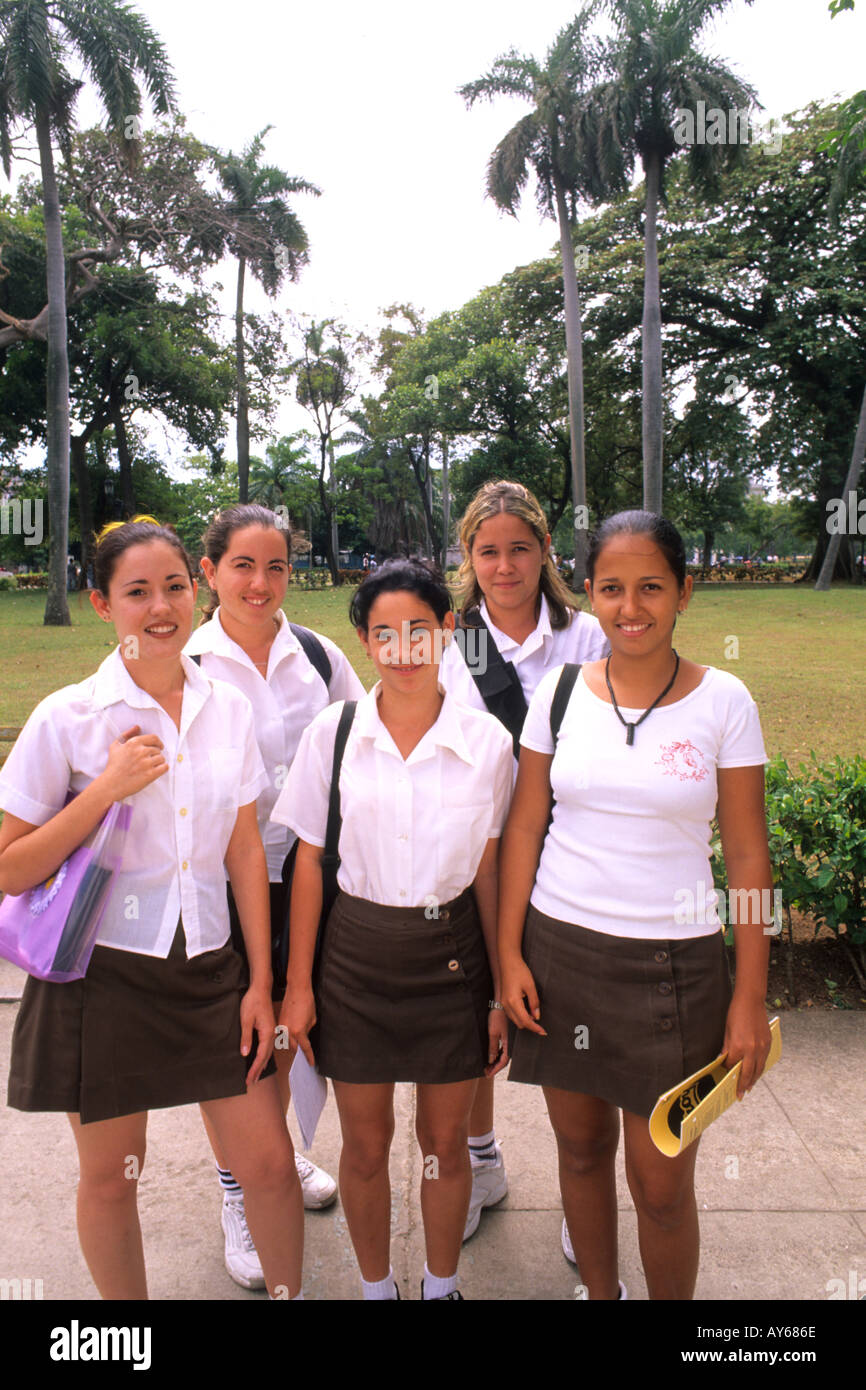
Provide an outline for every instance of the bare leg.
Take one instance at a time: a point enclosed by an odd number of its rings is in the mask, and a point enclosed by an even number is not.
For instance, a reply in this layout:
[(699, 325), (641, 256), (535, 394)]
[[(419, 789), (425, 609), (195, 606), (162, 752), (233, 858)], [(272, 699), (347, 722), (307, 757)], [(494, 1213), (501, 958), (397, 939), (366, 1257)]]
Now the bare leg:
[(694, 1186), (694, 1172), (699, 1140), (695, 1141), (680, 1155), (672, 1159), (659, 1152), (650, 1139), (646, 1118), (623, 1112), (626, 1172), (630, 1190), (637, 1210), (639, 1243), (650, 1300), (692, 1300), (699, 1264), (699, 1228)]
[(586, 1286), (590, 1300), (615, 1300), (618, 1296), (618, 1254), (615, 1158), (619, 1136), (619, 1112), (615, 1107), (597, 1098), (545, 1086), (544, 1093), (558, 1148), (560, 1185), (564, 1211), (582, 1282)]
[[(287, 1113), (290, 1101), (290, 1091), (289, 1080), (290, 1066), (288, 1049), (275, 1049), (273, 1055), (277, 1070), (276, 1077), (278, 1091), (283, 1115)], [(218, 1143), (214, 1127), (206, 1113), (202, 1109), (202, 1117), (205, 1129), (218, 1167), (223, 1170), (232, 1171)]]
[(421, 1206), (426, 1240), (427, 1266), (432, 1275), (445, 1278), (456, 1273), (472, 1186), (470, 1161), (467, 1145), (470, 1111), (476, 1082), (468, 1081), (448, 1084), (421, 1084), (417, 1086), (416, 1131), (424, 1165), (421, 1183)]
[(78, 1149), (80, 1168), (77, 1209), (79, 1238), (83, 1255), (101, 1297), (106, 1300), (146, 1300), (148, 1296), (141, 1232), (137, 1207), (137, 1184), (145, 1159), (147, 1112), (141, 1112), (128, 1116), (82, 1125), (78, 1114), (70, 1114), (69, 1118)]
[(391, 1195), (388, 1164), (391, 1143), (394, 1131), (394, 1083), (370, 1084), (353, 1084), (335, 1081), (333, 1085), (340, 1118), (343, 1141), (339, 1174), (341, 1199), (353, 1245), (363, 1280), (376, 1283), (388, 1277), (390, 1266), (390, 1233)]
[(291, 1140), (288, 1133), (274, 1076), (258, 1081), (246, 1094), (201, 1104), (202, 1114), (211, 1122), (220, 1150), (244, 1192), (247, 1220), (270, 1294), (278, 1297), (284, 1288), (292, 1299), (300, 1291), (303, 1250), (303, 1204)]
[(477, 1088), (470, 1115), (468, 1134), (478, 1136), (485, 1135), (494, 1129), (494, 1088), (495, 1078), (488, 1078), (482, 1077), (476, 1084)]

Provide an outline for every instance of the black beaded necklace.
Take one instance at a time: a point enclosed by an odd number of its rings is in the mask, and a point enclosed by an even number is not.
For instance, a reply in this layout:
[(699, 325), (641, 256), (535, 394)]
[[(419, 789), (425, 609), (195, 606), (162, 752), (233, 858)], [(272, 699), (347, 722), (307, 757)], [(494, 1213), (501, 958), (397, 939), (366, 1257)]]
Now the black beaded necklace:
[(674, 655), (676, 659), (674, 672), (669, 682), (636, 722), (629, 722), (625, 720), (618, 706), (609, 675), (610, 654), (607, 658), (605, 668), (605, 678), (607, 686), (616, 715), (627, 730), (626, 746), (633, 746), (635, 730), (669, 692), (672, 688), (677, 677), (680, 659), (676, 651), (672, 649)]

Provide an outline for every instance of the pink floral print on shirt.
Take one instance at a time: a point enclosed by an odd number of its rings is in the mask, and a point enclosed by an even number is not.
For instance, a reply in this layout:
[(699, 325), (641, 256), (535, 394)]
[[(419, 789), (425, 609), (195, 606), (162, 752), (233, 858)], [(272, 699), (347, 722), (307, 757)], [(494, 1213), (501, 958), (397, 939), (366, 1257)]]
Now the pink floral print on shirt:
[(656, 765), (661, 766), (665, 774), (676, 776), (681, 780), (691, 780), (700, 781), (707, 777), (708, 771), (703, 754), (690, 741), (686, 740), (661, 747), (661, 757)]

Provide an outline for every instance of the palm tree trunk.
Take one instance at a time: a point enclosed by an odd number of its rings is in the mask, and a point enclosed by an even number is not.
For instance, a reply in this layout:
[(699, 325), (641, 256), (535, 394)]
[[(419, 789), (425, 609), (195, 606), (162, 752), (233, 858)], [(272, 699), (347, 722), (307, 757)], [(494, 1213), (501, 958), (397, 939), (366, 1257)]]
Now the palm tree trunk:
[(442, 550), (441, 567), (444, 575), (447, 568), (447, 557), (450, 535), (450, 507), (451, 503), (449, 473), (449, 443), (447, 435), (443, 434), (441, 447), (442, 457), (442, 485), (443, 519)]
[[(864, 392), (851, 462), (843, 490), (843, 499), (847, 508), (849, 494), (856, 491), (860, 474), (866, 454), (866, 389)], [(837, 530), (830, 538), (818, 578), (814, 590), (822, 592), (829, 590), (835, 570), (843, 533)]]
[(86, 454), (88, 435), (87, 431), (71, 439), (71, 460), (77, 484), (79, 525), (81, 536), (81, 556), (82, 574), (79, 588), (86, 588), (88, 583), (87, 576), (93, 572), (94, 550), (94, 533), (93, 510), (90, 488), (90, 480), (86, 464)]
[(244, 320), (243, 313), (244, 286), (246, 262), (245, 256), (239, 256), (236, 310), (236, 365), (237, 387), (237, 416), (236, 427), (239, 500), (242, 504), (248, 502), (249, 480), (249, 433), (248, 390), (245, 366)]
[(575, 591), (582, 591), (586, 573), (586, 530), (578, 524), (582, 515), (578, 508), (586, 505), (586, 483), (582, 332), (581, 315), (573, 244), (564, 188), (560, 176), (553, 174), (560, 236), (565, 315), (572, 493), (574, 512), (574, 568), (572, 584)]
[(46, 462), (49, 520), (49, 573), (44, 625), (72, 625), (66, 595), (67, 571), (69, 490), (69, 391), (65, 263), (59, 203), (48, 116), (40, 113), (35, 120), (42, 177), (46, 249), (48, 307), (46, 421)]
[(642, 325), (642, 420), (644, 509), (661, 514), (663, 490), (662, 358), (660, 296), (657, 239), (657, 213), (661, 176), (661, 157), (654, 152), (647, 155), (645, 161), (646, 186), (644, 306)]

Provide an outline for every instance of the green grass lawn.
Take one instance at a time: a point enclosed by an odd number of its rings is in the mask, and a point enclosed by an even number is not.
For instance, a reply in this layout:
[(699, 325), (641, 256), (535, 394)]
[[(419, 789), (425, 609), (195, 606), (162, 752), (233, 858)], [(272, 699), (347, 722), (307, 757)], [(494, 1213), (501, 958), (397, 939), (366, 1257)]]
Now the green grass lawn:
[[(681, 656), (732, 671), (746, 683), (758, 704), (768, 752), (781, 752), (796, 765), (813, 750), (821, 759), (862, 751), (866, 714), (866, 590), (836, 589), (827, 595), (789, 586), (777, 589), (700, 589), (679, 624), (676, 644)], [(71, 595), (72, 629), (43, 627), (44, 593), (0, 593), (0, 726), (22, 725), (35, 704), (49, 692), (88, 675), (113, 647), (112, 629), (97, 618), (86, 595)], [(334, 639), (348, 655), (366, 687), (373, 683), (373, 670), (349, 624), (347, 612), (351, 589), (289, 592), (286, 607), (289, 617)]]

